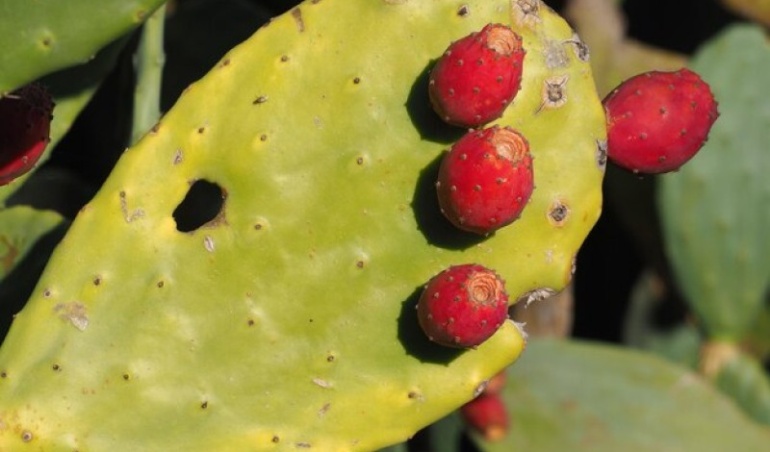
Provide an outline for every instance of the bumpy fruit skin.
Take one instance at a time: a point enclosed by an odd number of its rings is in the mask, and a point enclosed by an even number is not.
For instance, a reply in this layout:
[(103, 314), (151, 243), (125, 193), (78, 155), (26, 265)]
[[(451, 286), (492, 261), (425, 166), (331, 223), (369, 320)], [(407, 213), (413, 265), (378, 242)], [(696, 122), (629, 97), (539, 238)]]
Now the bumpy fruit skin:
[(467, 403), (460, 408), (460, 414), (467, 427), (475, 431), (484, 437), (488, 441), (498, 441), (504, 438), (508, 432), (510, 423), (508, 412), (501, 395), (497, 394), (487, 394), (485, 393)]
[(480, 265), (472, 264), (451, 266), (432, 278), (426, 286), (418, 302), (417, 308), (419, 324), (429, 339), (441, 345), (458, 348), (472, 348), (478, 346), (494, 334), (507, 318), (508, 296), (505, 289), (503, 280), (493, 271)]
[(500, 117), (520, 89), (525, 52), (522, 46), (522, 39), (507, 26), (499, 24), (489, 24), (480, 31), (471, 34), (451, 44), (430, 72), (429, 93), (432, 106), (439, 116), (448, 123), (462, 127), (473, 128), (479, 127)]
[(603, 102), (608, 119), (608, 158), (617, 165), (634, 172), (653, 174), (669, 172), (677, 169), (692, 158), (705, 142), (711, 127), (718, 117), (717, 104), (708, 84), (691, 70), (684, 68), (674, 72), (651, 71), (628, 79), (605, 98)]
[(49, 141), (50, 125), (52, 117), (53, 103), (46, 89), (40, 85), (32, 84), (23, 87), (0, 99), (0, 185), (5, 185), (32, 169), (41, 156)]
[(524, 209), (534, 189), (533, 165), (528, 142), (519, 132), (509, 127), (494, 126), (486, 129), (470, 131), (454, 144), (442, 160), (437, 183), (437, 191), (440, 208), (445, 217), (459, 229), (479, 234), (486, 235), (515, 221)]

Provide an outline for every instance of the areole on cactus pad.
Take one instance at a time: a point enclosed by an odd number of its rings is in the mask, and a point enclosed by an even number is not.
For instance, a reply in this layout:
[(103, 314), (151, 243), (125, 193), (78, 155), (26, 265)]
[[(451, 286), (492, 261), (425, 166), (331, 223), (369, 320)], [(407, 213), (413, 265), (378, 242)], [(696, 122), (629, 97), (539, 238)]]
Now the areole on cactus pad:
[[(504, 280), (511, 300), (538, 289), (561, 290), (570, 280), (575, 253), (600, 214), (605, 120), (582, 44), (567, 24), (539, 1), (479, 0), (455, 1), (312, 0), (275, 19), (229, 53), (201, 80), (191, 86), (154, 129), (124, 154), (95, 198), (83, 208), (52, 258), (30, 300), (15, 319), (0, 354), (0, 450), (263, 450), (267, 449), (370, 450), (401, 441), (473, 398), (483, 383), (517, 358), (525, 345), (521, 332), (509, 321), (476, 350), (453, 350), (431, 343), (420, 330), (414, 309), (424, 283), (447, 266), (473, 262), (494, 269)], [(537, 169), (535, 189), (520, 219), (485, 238), (456, 229), (440, 213), (435, 187), (441, 155), (463, 132), (442, 122), (430, 108), (427, 75), (448, 44), (490, 23), (508, 24), (520, 35), (526, 52), (522, 83), (515, 101), (493, 125), (509, 126), (526, 136)], [(195, 181), (206, 180), (221, 188), (224, 204), (215, 219), (190, 232), (179, 231), (172, 214)], [(553, 206), (559, 206), (559, 223), (554, 223)]]

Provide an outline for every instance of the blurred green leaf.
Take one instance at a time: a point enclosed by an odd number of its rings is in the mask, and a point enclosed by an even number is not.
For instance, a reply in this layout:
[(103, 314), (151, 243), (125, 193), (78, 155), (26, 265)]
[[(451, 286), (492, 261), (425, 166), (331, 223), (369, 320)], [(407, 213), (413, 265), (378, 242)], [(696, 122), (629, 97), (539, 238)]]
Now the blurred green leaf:
[(770, 192), (767, 176), (770, 171), (770, 161), (767, 157), (768, 129), (770, 125), (770, 106), (762, 94), (766, 88), (766, 80), (757, 74), (770, 73), (770, 49), (764, 29), (746, 24), (730, 27), (702, 48), (693, 59), (691, 67), (709, 83), (719, 105), (720, 116), (711, 130), (708, 141), (696, 156), (676, 173), (663, 175), (659, 181), (658, 198), (666, 249), (679, 286), (708, 335), (717, 340), (740, 341), (751, 328), (761, 310), (770, 280), (770, 237), (767, 233), (767, 226), (770, 222)]
[(650, 272), (646, 272), (638, 280), (631, 292), (630, 303), (626, 316), (623, 337), (623, 344), (652, 352), (673, 362), (693, 369), (697, 367), (701, 342), (703, 341), (702, 334), (694, 325), (687, 323), (682, 323), (673, 327), (662, 328), (654, 324), (654, 311), (660, 308), (662, 303), (673, 302), (663, 296), (662, 289), (662, 284), (659, 278)]

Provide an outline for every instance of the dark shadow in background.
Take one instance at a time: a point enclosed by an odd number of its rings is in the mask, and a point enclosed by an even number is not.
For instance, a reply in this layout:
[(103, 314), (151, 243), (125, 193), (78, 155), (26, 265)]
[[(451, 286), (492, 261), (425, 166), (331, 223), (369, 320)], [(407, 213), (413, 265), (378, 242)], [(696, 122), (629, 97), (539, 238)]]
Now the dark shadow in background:
[(575, 302), (573, 337), (619, 343), (621, 339), (630, 292), (644, 266), (628, 233), (621, 228), (616, 216), (611, 209), (605, 209), (597, 223), (589, 234), (578, 254), (576, 270), (574, 278)]
[(723, 7), (718, 1), (686, 0), (671, 1), (667, 0), (624, 0), (622, 7), (627, 19), (628, 27), (628, 35), (633, 38), (658, 47), (687, 54), (691, 54), (706, 40), (711, 38), (730, 23), (741, 19)]

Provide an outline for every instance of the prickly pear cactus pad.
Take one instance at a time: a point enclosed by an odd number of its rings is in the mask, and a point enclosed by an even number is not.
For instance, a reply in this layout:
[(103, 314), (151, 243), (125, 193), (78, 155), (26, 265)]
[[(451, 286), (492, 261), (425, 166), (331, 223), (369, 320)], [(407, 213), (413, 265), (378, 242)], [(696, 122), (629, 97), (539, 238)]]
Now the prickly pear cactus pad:
[(72, 0), (65, 2), (53, 0), (38, 0), (33, 3), (13, 0), (0, 0), (0, 46), (4, 50), (0, 55), (0, 94), (6, 93), (33, 80), (57, 70), (87, 62), (104, 46), (140, 25), (154, 11), (166, 0), (101, 0), (97, 9), (91, 0)]
[[(770, 220), (770, 210), (764, 208), (770, 200), (766, 175), (770, 169), (770, 161), (764, 155), (770, 109), (765, 101), (755, 95), (764, 86), (740, 68), (750, 65), (770, 71), (770, 54), (763, 31), (759, 26), (737, 25), (727, 29), (706, 45), (694, 58), (692, 65), (712, 87), (715, 96), (719, 100), (723, 118), (716, 122), (710, 136), (700, 153), (679, 172), (661, 180), (658, 198), (667, 253), (682, 290), (709, 336), (719, 340), (740, 341), (749, 330), (761, 312), (770, 281), (770, 239), (765, 229)], [(725, 187), (714, 187), (711, 182), (717, 176)]]
[[(295, 450), (370, 450), (401, 441), (472, 398), (481, 383), (515, 360), (524, 347), (523, 333), (510, 321), (476, 350), (460, 351), (430, 343), (420, 329), (414, 307), (425, 282), (450, 264), (477, 263), (493, 269), (504, 278), (512, 301), (536, 289), (560, 290), (570, 280), (574, 255), (600, 213), (603, 170), (604, 114), (592, 80), (585, 48), (564, 21), (537, 1), (436, 1), (312, 0), (277, 18), (223, 58), (202, 80), (192, 85), (155, 128), (124, 155), (96, 197), (83, 208), (51, 260), (27, 306), (18, 314), (0, 351), (0, 450)], [(428, 70), (449, 43), (491, 22), (510, 24), (523, 38), (526, 53), (522, 89), (498, 123), (519, 129), (530, 142), (537, 188), (519, 220), (487, 237), (460, 232), (440, 215), (434, 184), (442, 152), (465, 131), (443, 124), (430, 107), (427, 91)], [(204, 180), (220, 188), (223, 202), (218, 214), (201, 226), (177, 223), (174, 213), (195, 183)]]

